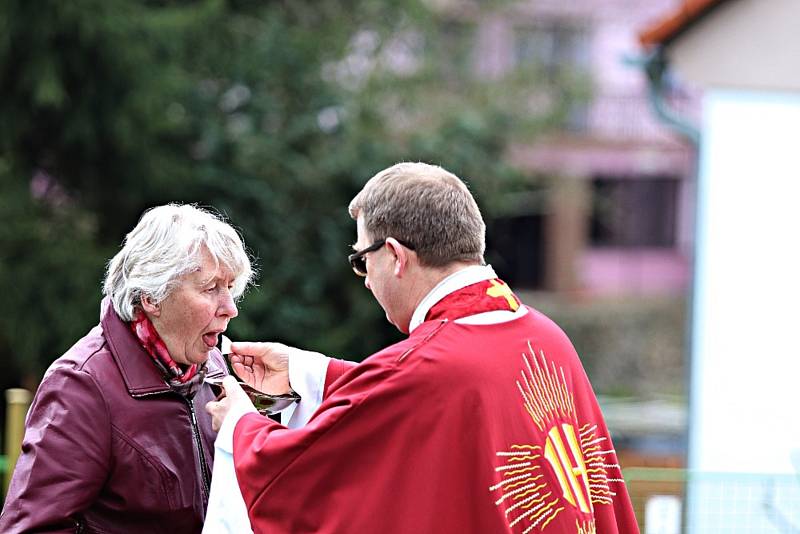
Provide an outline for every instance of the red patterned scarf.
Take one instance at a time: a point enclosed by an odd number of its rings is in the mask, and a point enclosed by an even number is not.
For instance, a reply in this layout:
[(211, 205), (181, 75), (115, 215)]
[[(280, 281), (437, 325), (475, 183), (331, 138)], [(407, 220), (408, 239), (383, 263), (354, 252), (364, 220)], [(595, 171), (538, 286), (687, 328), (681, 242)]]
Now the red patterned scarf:
[(175, 362), (170, 355), (166, 346), (150, 320), (144, 313), (138, 312), (134, 320), (129, 323), (129, 327), (144, 349), (150, 356), (165, 378), (169, 383), (172, 389), (185, 396), (191, 398), (202, 383), (206, 373), (206, 364), (199, 365), (182, 366)]

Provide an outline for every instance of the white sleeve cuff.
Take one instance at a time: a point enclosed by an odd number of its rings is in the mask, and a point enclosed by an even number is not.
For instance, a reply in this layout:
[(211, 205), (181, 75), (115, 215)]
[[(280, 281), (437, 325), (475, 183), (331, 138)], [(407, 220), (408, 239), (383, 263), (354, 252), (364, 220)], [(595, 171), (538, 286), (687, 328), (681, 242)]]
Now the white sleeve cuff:
[(325, 379), (330, 358), (320, 353), (298, 350), (290, 356), (288, 369), (290, 386), (300, 395), (301, 401), (295, 405), (293, 411), (289, 409), (282, 412), (281, 423), (290, 428), (298, 428), (304, 426), (310, 419), (321, 403), (324, 391)]
[(232, 454), (233, 446), (233, 433), (236, 425), (241, 417), (248, 413), (257, 413), (252, 404), (246, 403), (233, 403), (221, 426), (215, 441), (215, 447)]
[(232, 449), (233, 432), (238, 421), (242, 416), (255, 410), (249, 403), (234, 403), (225, 418), (215, 441), (215, 451), (208, 507), (203, 528), (203, 534), (251, 534), (252, 531), (245, 503), (238, 482), (235, 471)]

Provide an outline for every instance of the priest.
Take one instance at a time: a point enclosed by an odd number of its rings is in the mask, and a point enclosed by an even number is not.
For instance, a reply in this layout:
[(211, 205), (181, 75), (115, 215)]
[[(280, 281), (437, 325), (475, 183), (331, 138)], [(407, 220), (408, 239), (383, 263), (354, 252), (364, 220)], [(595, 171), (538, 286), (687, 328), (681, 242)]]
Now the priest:
[(549, 318), (524, 304), (484, 261), (485, 227), (478, 207), (465, 184), (448, 170), (421, 163), (400, 163), (375, 175), (348, 207), (357, 227), (357, 241), (349, 261), (385, 312), (388, 320), (409, 337), (355, 364), (270, 343), (234, 343), (233, 368), (252, 385), (281, 393), (293, 387), (319, 404), (304, 426), (289, 428), (258, 414), (234, 379), (224, 381), (226, 396), (207, 405), (223, 442), (232, 449), (236, 475), (253, 531), (257, 533), (569, 533), (638, 533), (638, 529), (616, 454), (592, 388), (570, 340)]

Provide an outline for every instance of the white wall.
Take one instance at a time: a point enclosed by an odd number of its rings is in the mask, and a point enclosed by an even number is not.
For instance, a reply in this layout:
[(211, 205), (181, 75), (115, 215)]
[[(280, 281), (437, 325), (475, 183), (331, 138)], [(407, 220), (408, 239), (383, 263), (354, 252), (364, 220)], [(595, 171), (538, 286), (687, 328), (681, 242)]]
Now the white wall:
[[(696, 472), (770, 474), (799, 475), (800, 461), (800, 95), (709, 90), (705, 96), (703, 134), (700, 156), (696, 262), (693, 325), (689, 468)], [(717, 479), (722, 483), (689, 485), (689, 532), (711, 532), (705, 528), (713, 524), (719, 531), (768, 532), (774, 522), (766, 516), (764, 502), (776, 496), (755, 494), (743, 503), (734, 502), (724, 487), (737, 482), (734, 475)], [(708, 511), (719, 506), (729, 511), (704, 521)], [(756, 476), (752, 492), (766, 491)], [(730, 531), (717, 522), (731, 520)], [(742, 517), (755, 522), (744, 526)], [(800, 511), (800, 499), (792, 504)]]
[(675, 42), (670, 44), (668, 55), (672, 65), (685, 78), (706, 86), (725, 87), (741, 87), (764, 90), (800, 90), (800, 71), (797, 59), (800, 55), (800, 3), (796, 0), (737, 0), (723, 3), (714, 9), (710, 16), (702, 18)]

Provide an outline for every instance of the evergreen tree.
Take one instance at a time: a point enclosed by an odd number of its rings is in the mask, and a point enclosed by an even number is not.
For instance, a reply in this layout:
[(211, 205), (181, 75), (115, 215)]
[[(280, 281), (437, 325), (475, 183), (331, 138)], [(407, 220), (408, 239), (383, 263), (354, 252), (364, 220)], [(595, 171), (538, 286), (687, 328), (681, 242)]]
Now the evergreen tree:
[[(400, 160), (420, 160), (442, 165), (467, 180), (490, 215), (501, 195), (519, 176), (502, 161), (509, 138), (522, 122), (510, 88), (531, 86), (531, 79), (520, 71), (502, 80), (479, 81), (470, 75), (470, 62), (439, 14), (431, 13), (425, 3), (409, 0), (391, 3), (372, 0), (298, 0), (271, 2), (248, 0), (83, 0), (76, 2), (5, 0), (0, 4), (0, 176), (0, 290), (6, 298), (7, 310), (0, 318), (0, 354), (10, 355), (9, 367), (38, 380), (44, 368), (97, 322), (103, 268), (146, 207), (171, 201), (194, 202), (221, 210), (239, 228), (260, 269), (258, 286), (246, 294), (230, 330), (232, 339), (274, 339), (357, 360), (398, 337), (360, 281), (351, 274), (345, 258), (355, 238), (355, 226), (345, 210), (350, 199), (372, 174)], [(469, 44), (471, 25), (462, 23), (457, 37)]]

